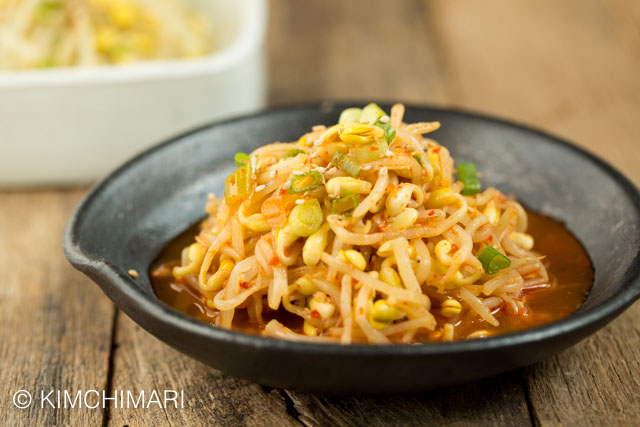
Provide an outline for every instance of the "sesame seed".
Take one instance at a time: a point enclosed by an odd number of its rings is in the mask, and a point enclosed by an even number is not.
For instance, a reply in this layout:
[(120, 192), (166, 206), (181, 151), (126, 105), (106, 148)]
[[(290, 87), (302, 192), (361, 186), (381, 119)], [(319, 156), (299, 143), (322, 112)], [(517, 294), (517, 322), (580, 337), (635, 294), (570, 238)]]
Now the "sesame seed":
[(318, 131), (326, 129), (326, 126), (324, 125), (316, 125), (312, 127), (313, 132), (314, 131)]
[(275, 170), (273, 170), (269, 172), (268, 175), (269, 178), (273, 178), (277, 175), (277, 171)]
[(317, 147), (317, 146), (321, 146), (324, 142), (324, 139), (322, 138), (320, 138), (315, 141), (314, 141), (313, 145)]
[(388, 123), (390, 119), (389, 116), (383, 115), (385, 116), (380, 117), (379, 120), (382, 123)]
[(255, 189), (256, 192), (262, 191), (262, 190), (266, 188), (266, 187), (263, 183), (262, 185), (258, 185)]
[(386, 156), (388, 157), (392, 157), (394, 155), (393, 151), (389, 150), (386, 151)]
[(362, 124), (367, 124), (370, 122), (366, 120), (360, 120), (359, 123)]
[(372, 168), (372, 166), (371, 165), (367, 165), (362, 168), (362, 169), (366, 171), (371, 170)]
[(305, 200), (303, 199), (298, 199), (295, 201), (296, 205), (300, 205), (304, 203)]
[(139, 274), (137, 270), (131, 269), (127, 271), (130, 277), (134, 278), (134, 279), (139, 277)]
[(381, 176), (382, 175), (386, 175), (388, 172), (388, 168), (386, 167), (382, 167), (380, 171)]
[(310, 155), (310, 159), (313, 159), (319, 157), (319, 154), (316, 152), (315, 152)]
[(322, 173), (326, 170), (324, 169), (326, 168), (319, 166), (314, 169), (314, 170), (320, 173)]
[(292, 171), (291, 174), (295, 176), (303, 174), (304, 172), (296, 170)]

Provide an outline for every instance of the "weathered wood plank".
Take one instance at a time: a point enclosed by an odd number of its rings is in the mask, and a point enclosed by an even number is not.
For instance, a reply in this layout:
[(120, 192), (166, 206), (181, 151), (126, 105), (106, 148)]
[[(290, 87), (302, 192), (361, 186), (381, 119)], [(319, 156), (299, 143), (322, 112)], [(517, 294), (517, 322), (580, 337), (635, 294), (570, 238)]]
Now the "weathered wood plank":
[(540, 425), (569, 425), (582, 426), (591, 424), (614, 425), (630, 425), (637, 424), (640, 417), (640, 405), (638, 400), (640, 386), (640, 304), (636, 304), (619, 318), (601, 331), (577, 346), (559, 355), (528, 369), (528, 388), (534, 408), (535, 418)]
[(287, 391), (294, 403), (294, 407), (300, 415), (300, 421), (309, 426), (335, 425), (344, 426), (367, 426), (390, 425), (413, 426), (433, 425), (462, 426), (475, 425), (525, 426), (530, 424), (529, 412), (525, 401), (522, 397), (522, 370), (483, 381), (420, 394), (401, 396), (363, 397), (330, 397)]
[[(0, 425), (96, 425), (102, 423), (103, 409), (51, 409), (45, 401), (45, 409), (40, 409), (40, 391), (67, 390), (74, 393), (80, 390), (104, 390), (107, 378), (114, 308), (93, 283), (72, 268), (64, 258), (61, 248), (63, 228), (83, 191), (61, 191), (0, 193), (0, 324), (0, 381), (6, 394), (0, 400)], [(21, 388), (33, 394), (32, 407), (22, 410), (13, 407), (12, 394)]]
[(194, 425), (241, 425), (254, 426), (271, 425), (286, 426), (299, 424), (296, 419), (288, 414), (285, 400), (278, 390), (267, 390), (257, 384), (230, 377), (200, 363), (167, 346), (143, 330), (125, 315), (119, 312), (115, 342), (112, 390), (131, 390), (136, 397), (143, 389), (147, 396), (154, 390), (161, 394), (166, 390), (184, 391), (184, 408), (177, 409), (173, 406), (163, 409), (154, 404), (147, 409), (110, 408), (108, 412), (108, 424), (115, 426), (130, 425), (135, 426)]

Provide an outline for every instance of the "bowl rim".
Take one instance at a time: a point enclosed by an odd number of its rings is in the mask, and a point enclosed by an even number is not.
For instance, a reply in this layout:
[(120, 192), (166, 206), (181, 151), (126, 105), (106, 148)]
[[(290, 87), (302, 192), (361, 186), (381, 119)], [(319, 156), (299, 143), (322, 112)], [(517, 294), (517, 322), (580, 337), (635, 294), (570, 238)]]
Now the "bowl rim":
[(64, 67), (49, 69), (7, 70), (0, 70), (0, 89), (11, 89), (40, 87), (76, 86), (98, 84), (121, 83), (192, 77), (221, 72), (232, 67), (259, 50), (265, 37), (267, 16), (266, 0), (239, 0), (236, 5), (239, 10), (239, 24), (236, 34), (222, 48), (200, 58), (184, 59), (150, 60), (122, 66), (106, 64), (83, 68), (77, 67)]
[[(255, 113), (206, 124), (169, 138), (133, 157), (94, 185), (77, 207), (68, 222), (63, 237), (63, 249), (68, 260), (78, 269), (88, 275), (97, 282), (113, 302), (136, 321), (137, 317), (126, 309), (129, 305), (151, 317), (155, 324), (189, 333), (209, 342), (217, 341), (264, 350), (284, 350), (299, 353), (342, 356), (385, 357), (394, 356), (439, 356), (455, 353), (472, 353), (519, 346), (556, 338), (571, 332), (576, 332), (595, 324), (602, 319), (612, 319), (640, 297), (640, 248), (635, 255), (622, 281), (623, 290), (600, 303), (581, 312), (575, 313), (564, 319), (534, 328), (494, 336), (479, 340), (463, 340), (440, 343), (419, 343), (408, 345), (341, 344), (337, 343), (313, 343), (271, 338), (253, 334), (219, 328), (192, 318), (172, 308), (144, 290), (127, 274), (119, 272), (107, 262), (90, 258), (80, 249), (78, 227), (84, 214), (95, 198), (119, 176), (156, 151), (210, 128), (263, 117), (279, 113), (284, 113), (307, 109), (324, 110), (365, 104), (370, 101), (359, 101), (349, 102), (341, 100), (280, 105)], [(481, 121), (517, 129), (549, 141), (573, 152), (601, 169), (618, 184), (631, 201), (640, 217), (640, 191), (630, 180), (607, 162), (594, 154), (562, 138), (528, 125), (521, 124), (511, 120), (458, 108), (447, 108), (422, 104), (406, 103), (405, 108), (449, 113)], [(116, 300), (100, 281), (111, 284), (120, 298)], [(380, 104), (390, 104), (382, 100)]]

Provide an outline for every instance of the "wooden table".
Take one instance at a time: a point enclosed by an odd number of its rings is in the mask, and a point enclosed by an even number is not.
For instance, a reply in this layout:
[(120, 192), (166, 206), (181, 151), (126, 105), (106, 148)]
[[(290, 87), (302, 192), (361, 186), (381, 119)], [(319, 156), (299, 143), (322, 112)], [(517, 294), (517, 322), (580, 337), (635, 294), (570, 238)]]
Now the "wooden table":
[[(412, 396), (338, 398), (276, 390), (226, 376), (181, 354), (152, 337), (123, 315), (88, 279), (71, 268), (61, 252), (61, 236), (68, 217), (86, 190), (82, 188), (0, 192), (0, 389), (0, 424), (152, 425), (239, 424), (255, 425), (432, 424), (568, 425), (637, 424), (640, 418), (640, 303), (633, 306), (607, 327), (566, 352), (536, 365), (484, 381)], [(268, 45), (270, 102), (276, 104), (325, 99), (383, 99), (461, 107), (517, 120), (559, 134), (604, 157), (640, 185), (640, 2), (617, 0), (352, 1), (344, 0), (272, 0)], [(185, 409), (15, 409), (10, 400), (15, 390), (91, 390), (185, 389)]]

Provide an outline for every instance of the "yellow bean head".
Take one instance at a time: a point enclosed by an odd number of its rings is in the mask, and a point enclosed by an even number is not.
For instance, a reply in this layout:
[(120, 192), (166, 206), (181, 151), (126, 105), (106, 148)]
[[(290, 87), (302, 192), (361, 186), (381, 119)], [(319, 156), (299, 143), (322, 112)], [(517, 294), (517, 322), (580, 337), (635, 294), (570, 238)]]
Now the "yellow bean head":
[(335, 195), (344, 196), (350, 193), (359, 194), (367, 194), (372, 190), (372, 185), (370, 182), (350, 177), (337, 177), (329, 180), (325, 186), (326, 190), (329, 195)]

